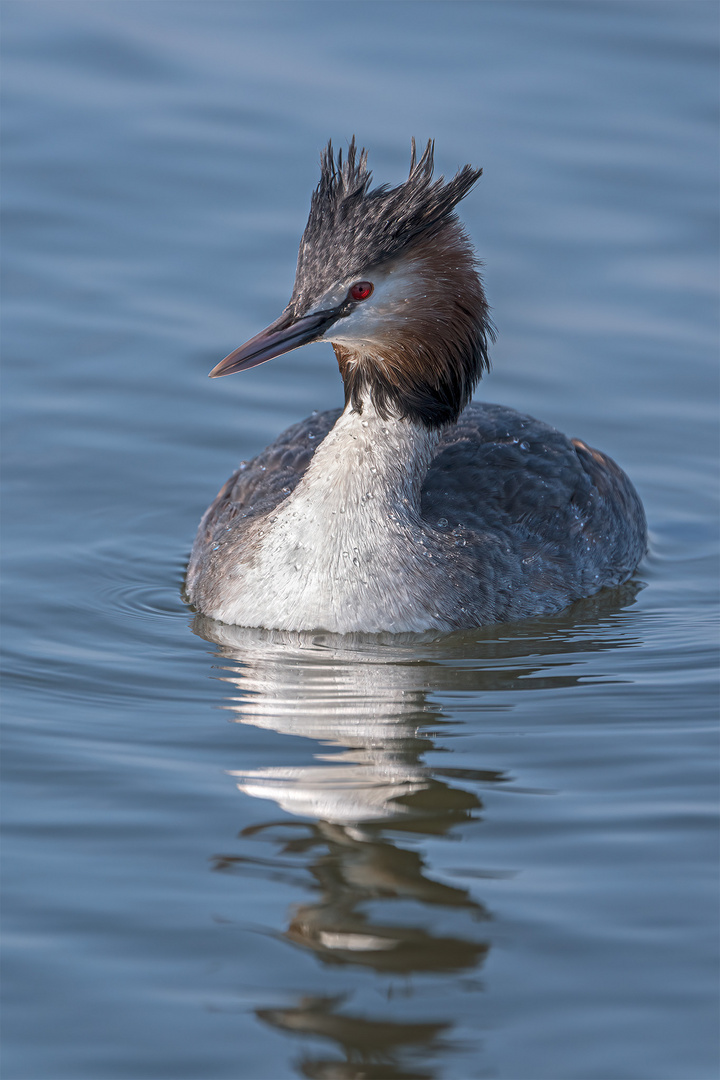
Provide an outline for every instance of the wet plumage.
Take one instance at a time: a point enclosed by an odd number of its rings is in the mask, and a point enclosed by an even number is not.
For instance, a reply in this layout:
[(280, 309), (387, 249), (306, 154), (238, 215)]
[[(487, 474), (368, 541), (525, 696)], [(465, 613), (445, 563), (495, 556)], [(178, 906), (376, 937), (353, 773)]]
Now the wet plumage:
[(213, 374), (242, 370), (311, 340), (332, 340), (345, 384), (346, 410), (317, 414), (295, 425), (229, 479), (202, 519), (188, 570), (186, 594), (199, 611), (225, 622), (292, 630), (370, 631), (447, 630), (556, 612), (576, 600), (627, 580), (646, 550), (644, 509), (629, 479), (608, 457), (532, 418), (495, 404), (466, 404), (487, 363), (487, 344), (493, 330), (472, 250), (453, 209), (480, 175), (468, 166), (447, 184), (432, 180), (432, 144), (417, 163), (414, 151), (409, 180), (397, 188), (370, 190), (366, 159), (351, 146), (347, 159), (335, 161), (329, 146), (300, 250), (296, 283), (290, 302), (278, 321), (220, 363)]

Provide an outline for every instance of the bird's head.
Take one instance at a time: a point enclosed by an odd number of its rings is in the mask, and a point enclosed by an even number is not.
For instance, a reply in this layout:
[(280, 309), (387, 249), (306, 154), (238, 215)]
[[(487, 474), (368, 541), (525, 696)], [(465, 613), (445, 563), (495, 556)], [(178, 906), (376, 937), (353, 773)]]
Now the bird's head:
[(433, 428), (452, 422), (470, 399), (474, 387), (488, 365), (488, 341), (494, 334), (472, 247), (453, 209), (482, 174), (467, 164), (451, 181), (433, 180), (433, 145), (431, 141), (418, 161), (413, 139), (409, 178), (396, 188), (380, 187), (371, 190), (366, 151), (357, 152), (353, 138), (345, 160), (340, 150), (336, 160), (330, 143), (321, 160), (321, 180), (312, 197), (310, 216), (301, 241), (293, 296), (279, 319), (223, 360), (210, 374), (215, 377), (245, 370), (314, 340), (327, 340), (333, 343), (345, 386), (346, 398), (359, 412), (368, 395), (381, 416), (400, 416)]

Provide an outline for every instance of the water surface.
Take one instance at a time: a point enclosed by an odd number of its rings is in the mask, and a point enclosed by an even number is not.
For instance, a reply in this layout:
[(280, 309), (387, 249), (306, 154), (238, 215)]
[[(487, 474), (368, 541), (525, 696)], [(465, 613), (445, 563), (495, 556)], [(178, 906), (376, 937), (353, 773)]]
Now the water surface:
[[(716, 5), (695, 3), (6, 3), (4, 7), (5, 304), (4, 426), (5, 702), (5, 1074), (9, 1080), (372, 1078), (703, 1080), (717, 1075), (716, 590), (717, 228)], [(610, 452), (630, 473), (646, 504), (653, 546), (634, 581), (552, 618), (446, 636), (340, 638), (224, 628), (192, 614), (179, 599), (183, 568), (200, 513), (228, 474), (299, 417), (342, 400), (330, 346), (315, 345), (230, 380), (206, 380), (219, 358), (275, 318), (288, 298), (320, 149), (330, 135), (341, 146), (354, 133), (369, 149), (378, 182), (398, 182), (407, 172), (410, 136), (436, 138), (438, 171), (451, 174), (468, 160), (486, 171), (461, 213), (482, 258), (499, 339), (479, 395), (533, 414)]]

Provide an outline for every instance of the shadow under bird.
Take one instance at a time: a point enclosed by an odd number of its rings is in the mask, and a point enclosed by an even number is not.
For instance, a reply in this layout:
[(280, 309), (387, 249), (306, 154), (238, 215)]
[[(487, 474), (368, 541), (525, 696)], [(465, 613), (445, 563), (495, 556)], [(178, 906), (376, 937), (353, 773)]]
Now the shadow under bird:
[(289, 630), (322, 629), (338, 633), (452, 630), (558, 612), (572, 602), (628, 580), (647, 548), (643, 505), (627, 476), (609, 457), (535, 419), (499, 405), (468, 402), (487, 364), (493, 329), (473, 250), (454, 209), (482, 174), (467, 164), (451, 180), (433, 179), (433, 142), (417, 160), (414, 141), (408, 180), (396, 187), (372, 187), (365, 150), (358, 153), (353, 139), (345, 158), (328, 144), (300, 248), (293, 294), (278, 320), (228, 356), (211, 373), (211, 378), (246, 370), (307, 343), (322, 340), (332, 342), (345, 387), (345, 409), (316, 414), (295, 425), (229, 479), (201, 520), (187, 572), (186, 597), (203, 613), (224, 623)]

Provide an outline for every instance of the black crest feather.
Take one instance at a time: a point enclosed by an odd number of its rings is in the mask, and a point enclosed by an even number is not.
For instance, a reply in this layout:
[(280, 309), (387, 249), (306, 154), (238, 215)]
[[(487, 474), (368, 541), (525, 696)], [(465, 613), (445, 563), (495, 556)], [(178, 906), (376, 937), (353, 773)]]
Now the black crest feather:
[(372, 174), (367, 165), (367, 153), (364, 148), (358, 151), (354, 136), (345, 155), (341, 149), (335, 158), (331, 140), (321, 156), (321, 179), (312, 197), (309, 219), (300, 244), (295, 285), (290, 305), (297, 313), (338, 280), (360, 274), (390, 261), (436, 234), (454, 219), (453, 211), (458, 202), (468, 193), (483, 172), (466, 164), (448, 183), (441, 177), (433, 182), (434, 140), (429, 140), (419, 160), (413, 138), (409, 176), (406, 181), (394, 188), (384, 185), (370, 190)]

